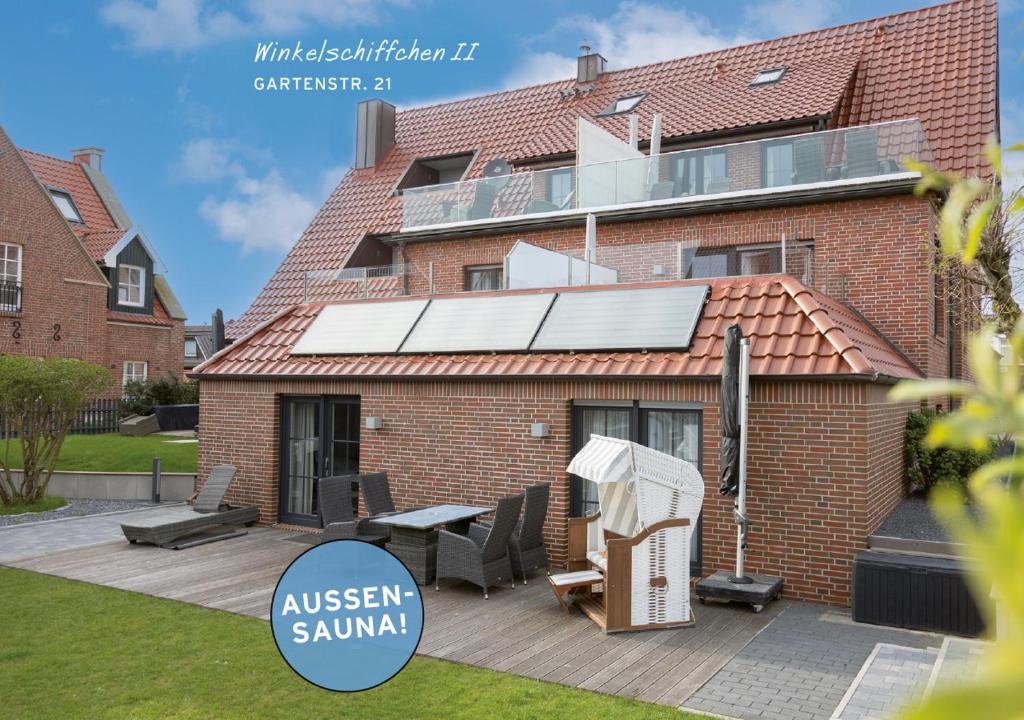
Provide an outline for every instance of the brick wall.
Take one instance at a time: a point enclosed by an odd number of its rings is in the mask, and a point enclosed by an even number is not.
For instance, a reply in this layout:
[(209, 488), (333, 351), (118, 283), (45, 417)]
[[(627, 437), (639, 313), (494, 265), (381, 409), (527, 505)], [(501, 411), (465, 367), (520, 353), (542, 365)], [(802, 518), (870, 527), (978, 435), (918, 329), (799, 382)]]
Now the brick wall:
[[(659, 244), (645, 260), (649, 265), (660, 264), (673, 271), (676, 257), (663, 243), (682, 241), (689, 246), (714, 247), (777, 243), (785, 232), (788, 240), (814, 240), (814, 287), (858, 310), (930, 376), (943, 376), (948, 370), (946, 355), (934, 349), (931, 284), (928, 247), (935, 223), (929, 201), (908, 194), (786, 207), (711, 213), (694, 216), (598, 224), (599, 260), (621, 265), (622, 253), (615, 254), (616, 245)], [(464, 266), (499, 264), (519, 238), (552, 250), (582, 254), (584, 231), (581, 225), (512, 233), (425, 241), (407, 245), (407, 258), (419, 270), (410, 279), (412, 292), (422, 292), (426, 286), (426, 268), (432, 263), (436, 292), (456, 292), (464, 290)], [(624, 280), (640, 277), (651, 279), (649, 270), (624, 266)]]
[[(554, 483), (546, 533), (553, 561), (564, 562), (570, 484), (564, 470), (570, 458), (570, 412), (573, 399), (626, 400), (696, 403), (703, 407), (703, 472), (706, 482), (703, 546), (704, 573), (732, 566), (735, 549), (732, 501), (718, 495), (718, 384), (701, 381), (489, 381), (453, 381), (219, 380), (211, 378), (202, 382), (199, 457), (200, 480), (214, 464), (229, 463), (239, 468), (231, 500), (261, 505), (263, 523), (277, 519), (278, 435), (281, 394), (360, 395), (362, 416), (382, 416), (383, 431), (361, 431), (361, 470), (388, 472), (398, 507), (442, 501), (491, 504), (500, 496), (544, 480)], [(879, 403), (885, 388), (853, 383), (772, 382), (755, 380), (752, 389), (748, 507), (754, 524), (748, 558), (751, 571), (783, 575), (788, 596), (839, 604), (849, 602), (851, 564), (882, 509), (893, 503), (894, 489), (902, 484), (902, 419), (906, 408), (887, 409)], [(543, 440), (530, 437), (531, 422), (549, 422), (552, 434)]]
[(175, 321), (172, 329), (159, 329), (143, 326), (110, 325), (107, 321), (107, 286), (102, 275), (41, 187), (6, 134), (0, 128), (0, 241), (22, 246), (22, 303), (20, 311), (0, 311), (0, 353), (52, 357), (71, 357), (102, 365), (111, 370), (114, 380), (106, 396), (119, 396), (123, 360), (149, 361), (152, 375), (155, 368), (181, 376), (183, 361), (183, 321)]

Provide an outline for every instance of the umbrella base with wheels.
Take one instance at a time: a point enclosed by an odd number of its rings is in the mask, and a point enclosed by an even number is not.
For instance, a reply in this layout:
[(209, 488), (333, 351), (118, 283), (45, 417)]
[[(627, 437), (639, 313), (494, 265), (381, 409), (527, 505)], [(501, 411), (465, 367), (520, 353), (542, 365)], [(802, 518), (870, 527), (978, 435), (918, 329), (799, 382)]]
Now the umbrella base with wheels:
[(702, 603), (707, 599), (738, 602), (751, 605), (755, 612), (760, 612), (767, 604), (781, 595), (783, 580), (779, 577), (755, 575), (747, 575), (742, 579), (748, 582), (738, 582), (734, 580), (734, 575), (726, 571), (718, 571), (696, 582), (695, 592)]

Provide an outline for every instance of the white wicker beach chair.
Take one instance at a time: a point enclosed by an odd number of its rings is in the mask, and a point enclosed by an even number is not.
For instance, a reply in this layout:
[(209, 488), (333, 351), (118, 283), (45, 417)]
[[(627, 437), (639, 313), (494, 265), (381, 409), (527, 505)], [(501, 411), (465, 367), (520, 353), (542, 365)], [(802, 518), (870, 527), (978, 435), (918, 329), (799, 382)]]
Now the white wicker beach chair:
[(589, 586), (573, 596), (579, 608), (608, 631), (677, 627), (694, 623), (690, 605), (690, 543), (703, 504), (704, 482), (694, 465), (674, 457), (628, 441), (594, 435), (572, 461), (567, 471), (597, 484), (600, 512), (588, 517), (569, 519), (569, 558), (571, 571), (590, 570), (601, 572), (605, 580), (601, 586)]

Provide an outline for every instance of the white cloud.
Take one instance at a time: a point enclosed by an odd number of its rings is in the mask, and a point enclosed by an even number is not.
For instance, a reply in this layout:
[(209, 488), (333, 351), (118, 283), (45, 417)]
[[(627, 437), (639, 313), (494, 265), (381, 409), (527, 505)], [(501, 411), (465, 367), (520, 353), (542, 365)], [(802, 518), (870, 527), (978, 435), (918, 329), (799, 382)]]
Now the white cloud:
[(318, 204), (305, 195), (291, 187), (275, 168), (261, 178), (243, 177), (236, 182), (233, 195), (227, 199), (219, 199), (209, 196), (202, 201), (199, 210), (201, 216), (217, 228), (218, 233), (222, 238), (240, 243), (244, 254), (254, 251), (279, 251), (291, 249), (318, 209)]
[(301, 187), (289, 182), (273, 161), (273, 156), (268, 150), (244, 145), (237, 141), (203, 136), (185, 143), (173, 170), (177, 177), (191, 182), (215, 185), (220, 189), (210, 193), (199, 204), (199, 214), (214, 227), (221, 239), (238, 243), (245, 254), (255, 251), (278, 252), (292, 248), (324, 200), (328, 197), (348, 169), (347, 165), (332, 166), (321, 172), (317, 181)]
[(381, 7), (388, 4), (405, 4), (406, 0), (247, 0), (243, 12), (235, 13), (213, 7), (208, 0), (109, 0), (99, 12), (105, 22), (121, 29), (126, 35), (131, 46), (142, 51), (159, 51), (186, 52), (220, 40), (271, 33), (294, 33), (316, 25), (332, 27), (341, 25), (372, 24), (378, 21)]
[(245, 174), (241, 163), (232, 156), (234, 149), (232, 143), (212, 138), (200, 138), (186, 142), (176, 169), (178, 175), (187, 180), (199, 182), (212, 182), (230, 178), (242, 178)]
[(830, 26), (834, 24), (841, 8), (839, 0), (761, 0), (748, 5), (744, 9), (744, 22), (748, 32), (760, 37), (769, 38), (801, 33)]
[[(674, 58), (698, 54), (750, 41), (744, 34), (731, 35), (716, 29), (706, 17), (679, 8), (650, 3), (628, 0), (619, 4), (614, 13), (602, 18), (586, 15), (568, 16), (556, 22), (550, 32), (535, 40), (544, 42), (569, 37), (585, 39), (592, 48), (606, 57), (611, 69), (652, 63)], [(576, 55), (563, 55), (549, 50), (528, 53), (518, 67), (505, 78), (505, 87), (517, 87), (573, 77), (575, 72)]]

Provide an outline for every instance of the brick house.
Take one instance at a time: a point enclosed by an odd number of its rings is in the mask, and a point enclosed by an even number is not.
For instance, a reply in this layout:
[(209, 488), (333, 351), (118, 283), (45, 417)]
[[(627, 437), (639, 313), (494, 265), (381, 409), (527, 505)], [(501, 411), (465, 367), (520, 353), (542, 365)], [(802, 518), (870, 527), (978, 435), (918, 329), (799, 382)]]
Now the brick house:
[(101, 169), (102, 149), (88, 148), (73, 151), (71, 161), (17, 148), (0, 127), (0, 251), (4, 262), (0, 270), (0, 353), (80, 358), (109, 368), (116, 381), (108, 395), (118, 397), (121, 385), (130, 379), (183, 374), (183, 333), (185, 316), (166, 279), (166, 269), (144, 231), (132, 223)]
[[(696, 463), (709, 488), (691, 565), (697, 574), (730, 567), (735, 547), (731, 499), (718, 496), (719, 376), (724, 331), (735, 322), (752, 341), (748, 511), (754, 524), (747, 569), (784, 577), (788, 596), (841, 604), (850, 600), (852, 558), (904, 494), (903, 427), (912, 405), (887, 403), (886, 392), (900, 378), (960, 376), (964, 312), (932, 270), (931, 251), (936, 223), (932, 200), (912, 194), (918, 177), (901, 163), (908, 155), (957, 172), (982, 172), (980, 150), (997, 126), (997, 12), (992, 1), (964, 1), (637, 68), (606, 72), (604, 57), (585, 51), (576, 78), (401, 112), (377, 99), (359, 104), (355, 163), (251, 306), (228, 330), (235, 342), (201, 366), (200, 475), (223, 461), (239, 467), (234, 499), (261, 505), (263, 522), (317, 525), (314, 477), (351, 470), (388, 472), (399, 506), (449, 501), (481, 504), (539, 481), (554, 483), (546, 533), (555, 563), (566, 559), (566, 519), (593, 507), (593, 491), (563, 469), (591, 432), (630, 438)], [(672, 299), (695, 294), (702, 298), (693, 308)], [(596, 242), (588, 238), (587, 215), (595, 217)]]

